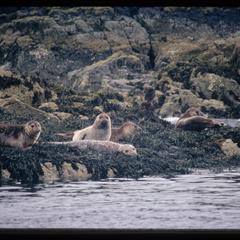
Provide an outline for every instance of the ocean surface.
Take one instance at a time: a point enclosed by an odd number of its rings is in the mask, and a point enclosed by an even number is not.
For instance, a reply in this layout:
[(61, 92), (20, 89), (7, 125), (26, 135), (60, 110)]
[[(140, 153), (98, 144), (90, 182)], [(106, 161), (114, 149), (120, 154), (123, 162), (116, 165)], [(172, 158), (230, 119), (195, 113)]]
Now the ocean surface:
[(217, 173), (204, 170), (193, 171), (193, 173), (185, 175), (180, 175), (171, 178), (155, 177), (144, 177), (138, 180), (128, 179), (109, 179), (102, 181), (95, 181), (60, 183), (38, 185), (33, 189), (25, 188), (21, 186), (5, 186), (0, 188), (0, 228), (71, 228), (84, 229), (88, 228), (127, 229), (224, 229), (240, 229), (240, 169), (233, 169)]

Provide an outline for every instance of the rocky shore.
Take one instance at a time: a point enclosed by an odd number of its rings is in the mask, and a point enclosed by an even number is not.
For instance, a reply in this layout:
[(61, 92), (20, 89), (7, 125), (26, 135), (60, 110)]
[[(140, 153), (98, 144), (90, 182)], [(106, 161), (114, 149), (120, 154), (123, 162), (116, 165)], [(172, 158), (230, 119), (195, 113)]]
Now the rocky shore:
[[(240, 118), (240, 89), (239, 50), (240, 28), (237, 23), (240, 19), (240, 9), (212, 8), (145, 8), (133, 7), (35, 8), (1, 8), (0, 13), (0, 100), (0, 122), (9, 123), (23, 123), (32, 119), (38, 120), (44, 128), (38, 143), (29, 150), (23, 152), (11, 148), (0, 146), (1, 184), (18, 181), (24, 184), (35, 184), (41, 182), (83, 180), (97, 180), (109, 177), (126, 177), (137, 178), (146, 175), (160, 175), (168, 176), (181, 173), (189, 173), (192, 168), (208, 168), (216, 171), (227, 168), (240, 166), (240, 129), (228, 126), (197, 132), (180, 130), (160, 118), (171, 116), (179, 117), (189, 106), (196, 106), (213, 118)], [(54, 133), (83, 128), (92, 124), (96, 115), (103, 111), (108, 112), (112, 120), (113, 126), (118, 126), (126, 121), (132, 121), (143, 127), (143, 132), (139, 134), (129, 143), (136, 146), (138, 156), (127, 156), (121, 153), (110, 154), (91, 150), (81, 150), (66, 146), (50, 146), (47, 141), (67, 141)]]

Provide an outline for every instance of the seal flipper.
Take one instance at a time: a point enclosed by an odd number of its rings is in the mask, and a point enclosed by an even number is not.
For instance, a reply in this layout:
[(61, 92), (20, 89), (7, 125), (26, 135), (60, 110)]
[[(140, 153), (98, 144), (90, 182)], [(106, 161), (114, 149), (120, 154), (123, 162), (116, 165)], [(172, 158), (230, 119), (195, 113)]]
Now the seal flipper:
[(83, 140), (86, 138), (87, 134), (84, 134), (82, 138), (80, 139)]
[(71, 138), (74, 136), (74, 132), (67, 132), (65, 133), (55, 133), (55, 135), (60, 136), (67, 137), (71, 137)]

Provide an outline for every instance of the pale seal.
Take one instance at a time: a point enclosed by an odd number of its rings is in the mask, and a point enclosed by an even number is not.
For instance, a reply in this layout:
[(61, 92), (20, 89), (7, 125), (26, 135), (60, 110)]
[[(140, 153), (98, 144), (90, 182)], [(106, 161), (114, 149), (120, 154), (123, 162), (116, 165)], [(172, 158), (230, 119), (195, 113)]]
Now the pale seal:
[(85, 140), (102, 140), (109, 141), (111, 136), (111, 120), (108, 114), (104, 113), (100, 113), (96, 118), (93, 124), (93, 125), (90, 126), (83, 129), (70, 132), (62, 133), (56, 133), (56, 135), (63, 136), (72, 137), (72, 141)]
[(110, 141), (89, 140), (81, 140), (79, 141), (59, 142), (47, 142), (48, 144), (61, 145), (65, 145), (78, 148), (84, 150), (90, 149), (95, 150), (101, 152), (105, 152), (112, 153), (119, 152), (129, 156), (135, 156), (137, 155), (137, 151), (135, 147), (133, 145), (129, 144), (123, 144), (117, 143)]
[(19, 148), (23, 150), (25, 150), (29, 148), (34, 144), (35, 144), (39, 137), (41, 132), (41, 126), (39, 122), (37, 121), (30, 121), (25, 124), (19, 125), (0, 124), (0, 145), (4, 145)]

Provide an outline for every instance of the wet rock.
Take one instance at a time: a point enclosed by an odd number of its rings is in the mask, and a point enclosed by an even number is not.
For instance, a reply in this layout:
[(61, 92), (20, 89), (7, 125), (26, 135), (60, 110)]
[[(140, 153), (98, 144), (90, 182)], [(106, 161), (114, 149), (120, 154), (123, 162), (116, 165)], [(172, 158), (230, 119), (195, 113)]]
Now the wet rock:
[(2, 173), (1, 174), (3, 182), (4, 181), (9, 181), (11, 177), (11, 173), (6, 169), (2, 169)]
[(83, 121), (86, 121), (90, 119), (88, 117), (83, 115), (79, 115), (79, 119)]
[(71, 163), (64, 162), (62, 166), (61, 179), (62, 177), (63, 181), (85, 181), (89, 179), (92, 175), (88, 173), (87, 167), (82, 164), (78, 163), (76, 163), (75, 169), (73, 168)]
[(240, 155), (240, 149), (237, 144), (232, 141), (232, 139), (226, 139), (219, 143), (220, 145), (221, 150), (223, 151), (225, 155), (229, 156)]
[(51, 112), (61, 120), (66, 120), (72, 117), (73, 115), (71, 113), (61, 112)]
[(116, 171), (116, 169), (112, 170), (114, 169), (109, 168), (107, 173), (107, 177), (109, 178), (113, 178), (117, 175), (113, 172)]
[(49, 102), (41, 104), (38, 108), (41, 110), (48, 112), (52, 112), (58, 110), (58, 105), (56, 103), (52, 102)]
[[(129, 69), (130, 73), (132, 71), (143, 72), (144, 68), (139, 58), (133, 55), (123, 53), (120, 51), (113, 54), (107, 58), (91, 65), (83, 69), (79, 70), (75, 70), (69, 73), (68, 74), (69, 81), (73, 83), (73, 88), (78, 89), (82, 91), (93, 92), (97, 90), (106, 88), (110, 87), (114, 88), (114, 82), (108, 80), (107, 76), (111, 76), (115, 78), (119, 77), (121, 73), (121, 68), (125, 66)], [(122, 89), (117, 89), (120, 90)]]
[(236, 43), (230, 59), (230, 62), (233, 68), (237, 71), (238, 71), (238, 74), (240, 74), (239, 70), (240, 66), (240, 47), (239, 43)]
[(55, 165), (54, 166), (51, 162), (47, 162), (43, 164), (41, 164), (41, 165), (43, 172), (43, 176), (40, 177), (40, 181), (48, 183), (50, 182), (54, 182), (60, 180), (60, 176), (58, 171)]
[(230, 104), (235, 105), (239, 105), (240, 103), (239, 101), (240, 97), (240, 86), (235, 80), (222, 77), (215, 74), (205, 73), (207, 74), (198, 74), (196, 78), (191, 78), (191, 84), (194, 91), (197, 95), (205, 99), (214, 99), (224, 101), (225, 104), (230, 105)]
[(12, 114), (26, 117), (29, 119), (35, 119), (39, 120), (39, 121), (48, 119), (54, 121), (58, 121), (58, 118), (52, 114), (51, 113), (47, 113), (41, 110), (39, 110), (29, 105), (22, 102), (18, 99), (13, 97), (10, 98), (0, 99), (0, 108), (1, 108)]

